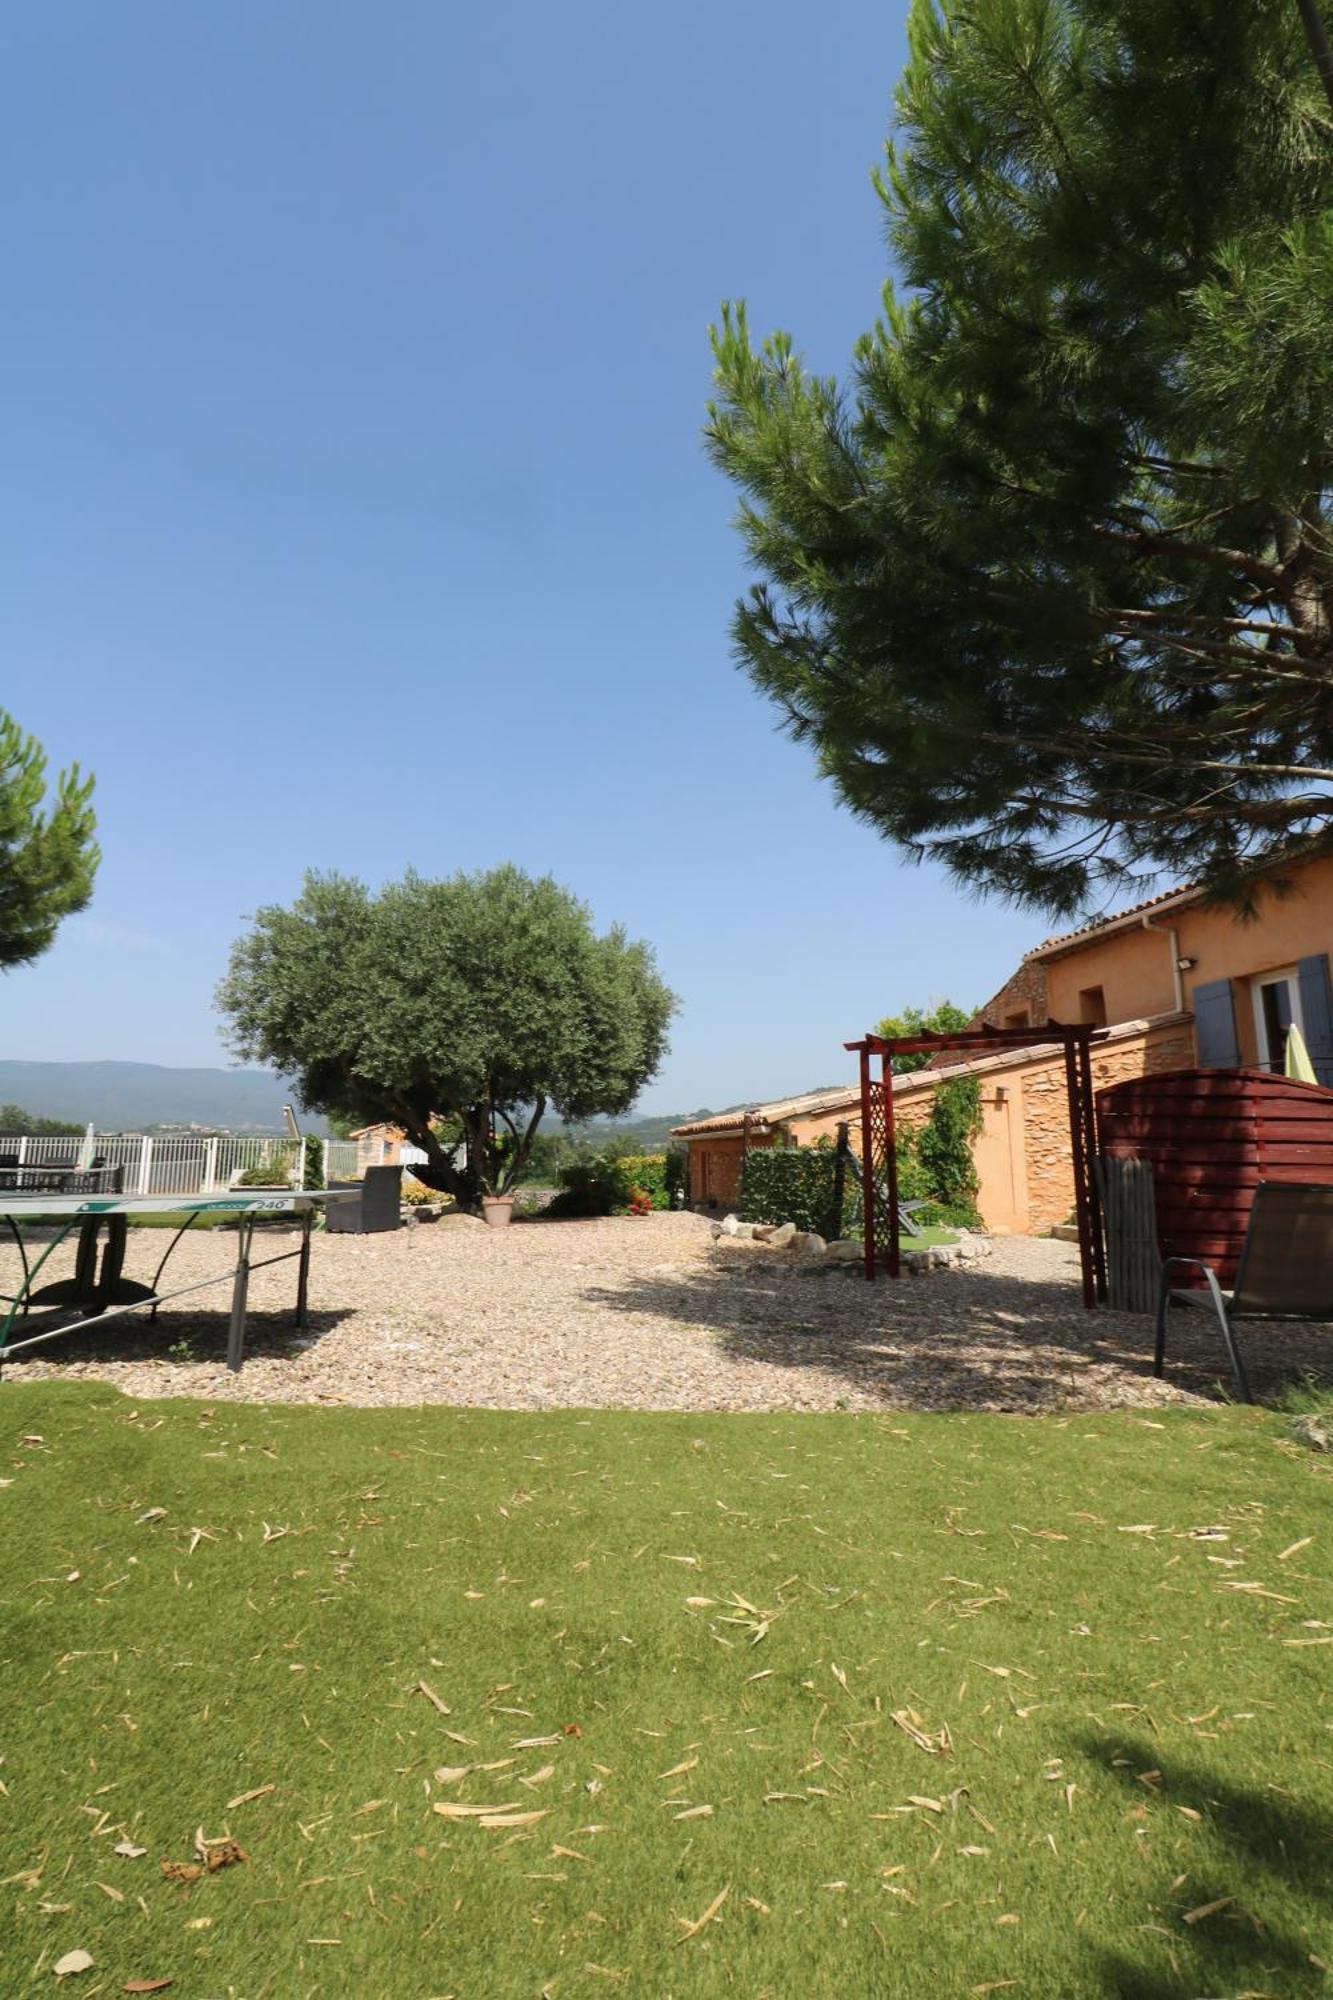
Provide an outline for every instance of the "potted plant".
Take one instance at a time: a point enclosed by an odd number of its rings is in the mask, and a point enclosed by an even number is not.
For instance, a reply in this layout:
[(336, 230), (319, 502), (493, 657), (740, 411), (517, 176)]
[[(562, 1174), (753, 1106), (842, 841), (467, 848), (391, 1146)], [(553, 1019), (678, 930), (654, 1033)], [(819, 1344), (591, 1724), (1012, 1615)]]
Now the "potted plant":
[(492, 1228), (508, 1227), (511, 1221), (515, 1198), (511, 1195), (482, 1195), (480, 1204), (484, 1221)]

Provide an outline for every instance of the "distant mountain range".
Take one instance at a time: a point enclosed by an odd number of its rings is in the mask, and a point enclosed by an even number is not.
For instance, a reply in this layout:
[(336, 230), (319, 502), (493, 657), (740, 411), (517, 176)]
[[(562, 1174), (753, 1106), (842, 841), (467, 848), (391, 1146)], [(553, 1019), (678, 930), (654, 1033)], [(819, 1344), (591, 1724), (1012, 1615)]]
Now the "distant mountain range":
[[(132, 1062), (49, 1062), (0, 1060), (0, 1104), (14, 1104), (36, 1116), (94, 1125), (99, 1131), (138, 1131), (161, 1126), (199, 1126), (241, 1133), (282, 1132), (282, 1104), (296, 1101), (292, 1084), (259, 1069), (179, 1068)], [(627, 1139), (645, 1153), (664, 1149), (673, 1126), (752, 1107), (737, 1105), (631, 1118), (599, 1119), (570, 1128), (548, 1115), (541, 1129), (551, 1133), (565, 1131), (594, 1145)], [(325, 1120), (297, 1111), (303, 1129), (314, 1135), (327, 1136)]]
[[(33, 1062), (0, 1060), (0, 1102), (17, 1105), (36, 1116), (93, 1124), (100, 1131), (141, 1131), (150, 1127), (195, 1125), (241, 1133), (282, 1132), (282, 1104), (295, 1101), (291, 1085), (269, 1072), (255, 1069), (177, 1068), (134, 1062)], [(321, 1137), (328, 1130), (323, 1120), (298, 1113), (303, 1129)]]

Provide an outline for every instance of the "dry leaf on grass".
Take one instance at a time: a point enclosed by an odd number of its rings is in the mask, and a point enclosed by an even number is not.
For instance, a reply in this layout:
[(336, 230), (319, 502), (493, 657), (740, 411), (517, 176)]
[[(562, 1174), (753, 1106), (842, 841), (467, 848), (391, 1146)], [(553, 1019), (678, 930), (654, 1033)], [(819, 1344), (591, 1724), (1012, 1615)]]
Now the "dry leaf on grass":
[(673, 1942), (677, 1946), (682, 1945), (700, 1934), (718, 1914), (730, 1893), (729, 1883), (713, 1900), (699, 1918), (692, 1922), (682, 1919), (675, 1920), (685, 1924), (684, 1934)]
[(1182, 1921), (1190, 1926), (1205, 1920), (1230, 1906), (1234, 1901), (1234, 1897), (1226, 1896), (1197, 1907), (1182, 1914)]
[(174, 1979), (169, 1977), (154, 1979), (132, 1979), (125, 1982), (121, 1990), (128, 1994), (150, 1994), (164, 1991), (174, 1985)]
[(452, 1711), (424, 1680), (419, 1680), (415, 1685), (413, 1691), (421, 1694), (444, 1716), (450, 1715)]
[(434, 1813), (451, 1820), (462, 1820), (487, 1817), (519, 1810), (519, 1802), (510, 1802), (501, 1805), (493, 1804), (486, 1805), (468, 1804), (450, 1801), (436, 1801), (433, 1806)]
[(65, 1954), (53, 1967), (54, 1975), (59, 1978), (82, 1973), (94, 1968), (94, 1960), (86, 1950), (76, 1949)]
[(912, 1710), (905, 1708), (891, 1713), (891, 1720), (923, 1750), (932, 1755), (947, 1755), (952, 1753), (952, 1741), (947, 1724), (943, 1725), (937, 1734), (933, 1735), (926, 1730), (923, 1719)]
[(206, 1872), (212, 1874), (232, 1866), (248, 1862), (249, 1855), (238, 1843), (228, 1837), (213, 1839), (206, 1837), (201, 1827), (196, 1834), (196, 1852), (201, 1856)]
[(545, 1808), (541, 1810), (497, 1812), (489, 1813), (478, 1820), (478, 1825), (484, 1829), (507, 1828), (522, 1828), (534, 1825), (547, 1816)]
[(469, 1764), (461, 1766), (446, 1766), (438, 1767), (433, 1774), (436, 1782), (442, 1784), (451, 1784), (459, 1782), (467, 1776), (475, 1767)]
[(125, 1858), (140, 1858), (147, 1854), (148, 1849), (127, 1840), (116, 1844), (113, 1849), (114, 1853)]
[(245, 1792), (229, 1800), (226, 1809), (230, 1810), (255, 1801), (274, 1792), (276, 1788), (275, 1784), (270, 1783)]
[(202, 1865), (195, 1863), (185, 1863), (164, 1859), (160, 1863), (162, 1878), (186, 1885), (193, 1884), (202, 1878), (204, 1871)]

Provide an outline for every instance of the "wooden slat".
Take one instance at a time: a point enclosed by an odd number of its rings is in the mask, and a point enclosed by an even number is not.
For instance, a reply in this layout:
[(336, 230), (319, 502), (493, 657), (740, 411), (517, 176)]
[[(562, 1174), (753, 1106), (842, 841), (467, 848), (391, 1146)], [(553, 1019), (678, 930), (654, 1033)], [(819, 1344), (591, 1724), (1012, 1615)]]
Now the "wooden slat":
[(1224, 1284), (1233, 1280), (1257, 1186), (1266, 1181), (1303, 1181), (1333, 1186), (1333, 1092), (1258, 1070), (1195, 1071), (1132, 1079), (1098, 1093), (1097, 1110), (1104, 1155), (1117, 1162), (1117, 1174), (1136, 1158), (1150, 1166), (1154, 1184), (1156, 1227), (1162, 1254), (1200, 1257), (1213, 1264)]

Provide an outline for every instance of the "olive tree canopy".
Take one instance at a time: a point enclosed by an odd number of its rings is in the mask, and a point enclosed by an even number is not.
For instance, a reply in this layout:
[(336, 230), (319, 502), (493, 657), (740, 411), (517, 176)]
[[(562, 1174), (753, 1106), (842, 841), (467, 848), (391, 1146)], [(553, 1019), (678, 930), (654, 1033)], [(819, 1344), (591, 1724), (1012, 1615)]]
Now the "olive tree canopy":
[(513, 1186), (548, 1106), (569, 1122), (628, 1110), (663, 1058), (675, 998), (658, 975), (652, 950), (615, 927), (599, 936), (586, 906), (550, 878), (532, 879), (513, 866), (431, 882), (414, 873), (374, 894), (357, 880), (311, 873), (292, 908), (262, 908), (235, 947), (217, 996), (238, 1057), (265, 1061), (296, 1080), (304, 1107), (359, 1125), (393, 1122), (428, 1156), (418, 1176), (468, 1205)]

